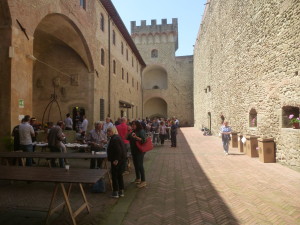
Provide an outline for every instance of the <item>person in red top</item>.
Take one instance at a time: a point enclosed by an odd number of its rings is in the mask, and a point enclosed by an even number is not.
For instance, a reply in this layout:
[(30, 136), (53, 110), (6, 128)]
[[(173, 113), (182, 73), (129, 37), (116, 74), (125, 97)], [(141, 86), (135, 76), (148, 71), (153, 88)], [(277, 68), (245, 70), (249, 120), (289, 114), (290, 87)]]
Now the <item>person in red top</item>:
[[(130, 150), (130, 144), (128, 139), (127, 141), (127, 137), (130, 131), (130, 127), (127, 124), (127, 119), (126, 117), (122, 117), (121, 119), (121, 123), (118, 125), (116, 127), (119, 135), (123, 141), (125, 145), (126, 151), (127, 152), (131, 151)], [(129, 173), (128, 169), (129, 165), (128, 158), (126, 155), (126, 161), (127, 162), (123, 163), (124, 167), (123, 170), (123, 174), (127, 174)]]

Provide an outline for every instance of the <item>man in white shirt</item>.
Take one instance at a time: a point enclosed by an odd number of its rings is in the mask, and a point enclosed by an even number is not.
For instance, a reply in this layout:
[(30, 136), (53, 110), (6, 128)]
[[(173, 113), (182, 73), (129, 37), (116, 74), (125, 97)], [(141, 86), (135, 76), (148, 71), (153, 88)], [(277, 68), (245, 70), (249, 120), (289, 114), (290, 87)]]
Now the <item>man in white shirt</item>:
[(81, 125), (81, 132), (85, 131), (85, 133), (87, 133), (88, 121), (86, 118), (86, 116), (83, 116), (83, 121)]
[[(23, 118), (23, 123), (20, 124), (19, 128), (20, 144), (20, 148), (25, 152), (33, 152), (33, 150), (32, 137), (35, 137), (35, 133), (33, 127), (29, 124), (30, 118), (30, 117), (31, 116), (27, 115)], [(26, 166), (32, 166), (32, 158), (26, 158)]]
[(110, 127), (113, 127), (113, 125), (110, 118), (108, 117), (107, 116), (106, 121), (103, 126), (103, 130), (105, 134), (107, 133), (107, 129)]

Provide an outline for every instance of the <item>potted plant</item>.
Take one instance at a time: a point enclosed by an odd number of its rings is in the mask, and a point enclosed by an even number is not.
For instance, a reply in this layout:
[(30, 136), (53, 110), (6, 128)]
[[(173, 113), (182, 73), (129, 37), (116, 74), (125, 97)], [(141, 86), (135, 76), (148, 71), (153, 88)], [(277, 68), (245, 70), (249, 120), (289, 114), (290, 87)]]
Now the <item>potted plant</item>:
[(290, 123), (291, 124), (293, 124), (294, 128), (295, 129), (299, 129), (300, 118), (298, 117), (297, 119), (293, 114), (289, 115)]

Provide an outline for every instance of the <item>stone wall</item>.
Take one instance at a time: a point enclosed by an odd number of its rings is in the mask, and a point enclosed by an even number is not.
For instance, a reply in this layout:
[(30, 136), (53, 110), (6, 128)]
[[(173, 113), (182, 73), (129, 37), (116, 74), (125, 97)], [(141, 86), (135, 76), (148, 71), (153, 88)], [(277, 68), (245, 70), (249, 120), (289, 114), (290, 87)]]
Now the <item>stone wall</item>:
[[(283, 121), (286, 117), (282, 107), (287, 106), (300, 107), (300, 78), (299, 74), (300, 66), (300, 22), (299, 18), (300, 10), (300, 2), (296, 0), (287, 0), (275, 1), (271, 0), (259, 1), (211, 0), (207, 6), (203, 20), (201, 24), (195, 46), (194, 57), (194, 89), (195, 127), (209, 126), (208, 113), (211, 113), (211, 126), (213, 134), (217, 134), (220, 127), (220, 116), (223, 115), (230, 123), (233, 129), (244, 134), (253, 134), (275, 138), (276, 146), (276, 160), (294, 166), (300, 166), (300, 134), (299, 130), (285, 127)], [(257, 126), (252, 128), (249, 120), (249, 113), (251, 109), (255, 109), (257, 113)]]
[[(72, 113), (73, 107), (77, 106), (86, 108), (87, 117), (90, 122), (88, 128), (93, 128), (93, 121), (100, 120), (100, 99), (104, 99), (104, 107), (105, 117), (109, 114), (114, 121), (122, 115), (119, 101), (125, 101), (135, 106), (127, 110), (128, 118), (142, 117), (142, 99), (141, 74), (144, 64), (132, 48), (133, 42), (127, 34), (132, 44), (129, 44), (128, 39), (124, 35), (124, 30), (120, 30), (120, 21), (117, 25), (112, 18), (118, 18), (118, 14), (110, 16), (103, 4), (113, 4), (106, 0), (96, 1), (86, 1), (86, 8), (81, 7), (79, 0), (62, 1), (58, 0), (21, 0), (17, 1), (3, 0), (0, 6), (0, 36), (1, 44), (0, 61), (1, 69), (5, 70), (3, 81), (8, 81), (5, 85), (13, 84), (5, 89), (6, 96), (5, 101), (1, 102), (1, 112), (2, 118), (8, 117), (3, 133), (10, 134), (13, 127), (19, 123), (19, 116), (29, 114), (35, 116), (41, 122), (43, 112), (50, 100), (53, 88), (53, 81), (57, 78), (58, 85), (56, 91), (61, 108), (63, 118), (67, 112)], [(53, 110), (51, 120), (55, 122), (60, 119), (57, 109)], [(122, 80), (121, 72), (123, 67), (125, 74), (129, 73), (129, 82)], [(104, 32), (100, 28), (100, 14), (104, 15)], [(78, 85), (72, 84), (72, 75), (78, 75)], [(105, 63), (101, 66), (101, 48), (105, 53)], [(27, 38), (16, 21), (16, 18), (26, 30)], [(14, 49), (14, 56), (10, 59), (8, 55), (10, 47)], [(25, 103), (24, 108), (19, 107), (18, 99), (23, 99)], [(112, 31), (116, 33), (116, 43), (112, 44)], [(113, 61), (116, 61), (116, 73), (112, 72)], [(122, 55), (121, 51), (121, 42), (125, 48)], [(126, 50), (128, 54), (128, 60), (125, 55)]]

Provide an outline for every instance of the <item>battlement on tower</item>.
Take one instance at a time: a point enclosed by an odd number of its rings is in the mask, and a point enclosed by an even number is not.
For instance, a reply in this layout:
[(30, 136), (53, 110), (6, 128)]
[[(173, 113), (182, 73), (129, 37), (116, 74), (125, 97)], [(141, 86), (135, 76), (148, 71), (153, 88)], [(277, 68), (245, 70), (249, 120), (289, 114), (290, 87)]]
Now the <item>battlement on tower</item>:
[(151, 24), (147, 25), (146, 20), (141, 20), (141, 25), (139, 26), (136, 25), (136, 21), (131, 21), (131, 34), (138, 33), (154, 33), (173, 32), (178, 32), (178, 19), (173, 17), (172, 22), (173, 23), (169, 24), (167, 23), (167, 19), (163, 19), (161, 20), (161, 24), (157, 24), (157, 20), (153, 19), (152, 21), (151, 19)]
[(141, 22), (140, 26), (136, 26), (136, 21), (131, 21), (131, 37), (135, 37), (139, 35), (158, 35), (162, 34), (167, 35), (171, 35), (173, 36), (173, 40), (175, 40), (175, 47), (177, 50), (178, 46), (178, 19), (176, 18), (172, 18), (172, 23), (170, 24), (167, 23), (167, 19), (163, 19), (161, 20), (161, 24), (157, 24), (157, 20), (152, 18), (151, 22), (148, 26), (146, 20), (141, 20)]

